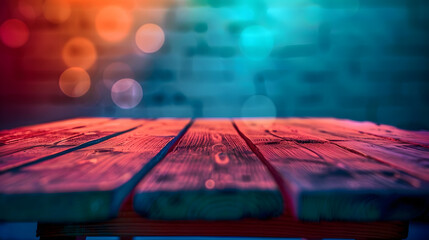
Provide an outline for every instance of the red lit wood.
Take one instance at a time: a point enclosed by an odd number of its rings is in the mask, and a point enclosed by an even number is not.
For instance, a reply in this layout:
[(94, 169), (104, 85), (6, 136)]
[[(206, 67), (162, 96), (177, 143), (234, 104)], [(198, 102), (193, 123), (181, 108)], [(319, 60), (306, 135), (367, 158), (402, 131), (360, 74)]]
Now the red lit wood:
[[(27, 221), (54, 222), (58, 224), (38, 224), (41, 238), (75, 236), (219, 236), (334, 238), (406, 238), (407, 222), (371, 222), (375, 220), (412, 220), (427, 213), (429, 197), (428, 152), (426, 132), (411, 132), (390, 127), (332, 119), (252, 119), (235, 121), (236, 125), (225, 119), (199, 120), (189, 129), (190, 119), (160, 119), (156, 120), (132, 119), (85, 118), (68, 120), (4, 131), (0, 131), (0, 153), (9, 161), (0, 162), (0, 221)], [(139, 212), (148, 217), (174, 220), (166, 221), (145, 219), (133, 212), (131, 198)], [(322, 222), (302, 222), (292, 217), (289, 209), (293, 209), (299, 219), (318, 220)], [(273, 217), (286, 209), (280, 217), (262, 220), (249, 218)], [(196, 219), (237, 219), (226, 221), (205, 221)], [(279, 190), (284, 198), (280, 203)]]
[(314, 120), (319, 122), (323, 124), (325, 123), (334, 124), (339, 127), (346, 128), (350, 128), (358, 131), (361, 133), (380, 137), (397, 141), (407, 143), (418, 145), (429, 148), (429, 131), (410, 131), (399, 129), (395, 127), (387, 125), (378, 125), (374, 123), (370, 122), (360, 122), (348, 120), (342, 120), (327, 118), (317, 118), (312, 120)]
[(65, 129), (78, 128), (102, 122), (111, 120), (111, 118), (106, 118), (100, 117), (98, 118), (75, 118), (63, 120), (52, 122), (44, 123), (28, 126), (19, 127), (14, 129), (8, 129), (0, 131), (0, 140), (4, 141), (6, 137), (11, 140), (16, 141), (20, 139), (25, 139), (28, 137), (30, 137), (39, 131), (57, 131)]
[[(429, 149), (421, 146), (408, 143), (399, 142), (392, 139), (388, 139), (374, 135), (362, 133), (356, 130), (347, 128), (347, 124), (336, 123), (311, 119), (283, 119), (285, 125), (292, 127), (300, 127), (300, 131), (331, 140), (334, 144), (347, 149), (355, 151), (360, 154), (376, 159), (424, 180), (429, 182)], [(411, 131), (409, 134), (413, 134)]]
[(70, 153), (13, 171), (6, 172), (0, 176), (0, 220), (9, 221), (52, 221), (56, 222), (73, 221), (81, 222), (107, 219), (116, 215), (123, 200), (146, 172), (163, 157), (189, 121), (189, 120), (177, 120), (162, 119), (148, 122), (144, 120), (133, 120), (145, 124), (136, 129), (105, 141)]
[(0, 146), (0, 172), (25, 164), (35, 161), (39, 159), (71, 149), (85, 143), (136, 127), (144, 122), (130, 119), (123, 119), (113, 120), (105, 118), (94, 118), (92, 119), (75, 119), (68, 121), (62, 121), (58, 123), (54, 123), (39, 125), (29, 128), (23, 128), (14, 130), (10, 130), (1, 137), (3, 141), (4, 145)]
[(134, 197), (134, 206), (136, 211), (150, 218), (159, 219), (238, 219), (246, 217), (266, 218), (280, 215), (283, 211), (283, 205), (281, 195), (274, 180), (266, 168), (250, 150), (244, 141), (235, 130), (230, 120), (196, 120), (174, 149), (140, 182), (136, 189)]
[[(0, 156), (6, 155), (11, 150), (15, 149), (15, 151), (19, 150), (19, 144), (25, 143), (34, 139), (32, 138), (42, 137), (46, 137), (46, 135), (52, 135), (58, 132), (65, 131), (72, 129), (77, 129), (105, 122), (111, 121), (111, 118), (77, 118), (55, 122), (40, 124), (26, 127), (22, 127), (14, 129), (0, 131)], [(45, 141), (38, 141), (43, 143)], [(27, 146), (31, 146), (30, 144)]]
[[(265, 161), (273, 167), (273, 173), (280, 176), (280, 183), (289, 195), (292, 202), (294, 212), (299, 219), (310, 220), (362, 220), (366, 221), (383, 220), (406, 220), (421, 216), (429, 206), (429, 187), (428, 183), (416, 177), (411, 176), (385, 163), (361, 155), (340, 147), (317, 135), (313, 136), (306, 134), (299, 136), (302, 129), (297, 130), (284, 119), (278, 119), (274, 121), (270, 119), (235, 120), (239, 130), (250, 140), (252, 149), (260, 153)], [(336, 129), (330, 129), (330, 131), (337, 133)]]

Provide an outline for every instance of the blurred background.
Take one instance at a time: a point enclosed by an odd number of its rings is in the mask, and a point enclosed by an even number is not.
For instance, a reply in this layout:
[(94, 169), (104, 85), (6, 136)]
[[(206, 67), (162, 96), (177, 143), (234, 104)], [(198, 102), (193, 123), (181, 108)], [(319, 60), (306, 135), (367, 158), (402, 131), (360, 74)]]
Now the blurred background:
[(143, 117), (183, 117), (304, 116), (333, 117), (372, 121), (415, 130), (429, 128), (429, 2), (423, 0), (107, 0), (1, 0), (0, 8), (0, 129), (80, 116)]
[[(299, 116), (332, 117), (371, 121), (413, 130), (429, 129), (429, 1), (421, 0), (0, 0), (0, 129), (81, 116), (140, 117), (206, 117)], [(35, 239), (35, 223), (0, 223), (0, 239)], [(411, 223), (409, 239), (427, 239), (427, 224)]]

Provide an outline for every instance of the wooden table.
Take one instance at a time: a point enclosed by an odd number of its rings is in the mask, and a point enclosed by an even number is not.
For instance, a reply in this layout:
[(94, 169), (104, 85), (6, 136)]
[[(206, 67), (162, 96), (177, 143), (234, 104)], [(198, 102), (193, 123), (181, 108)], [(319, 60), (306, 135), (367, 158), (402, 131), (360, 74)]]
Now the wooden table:
[(44, 239), (90, 236), (206, 236), (228, 236), (385, 239), (406, 238), (408, 229), (408, 221), (416, 219), (425, 220), (429, 219), (429, 132), (401, 130), (391, 126), (345, 120), (314, 118), (208, 119), (137, 119), (80, 118), (0, 131), (0, 221), (39, 221), (38, 234)]

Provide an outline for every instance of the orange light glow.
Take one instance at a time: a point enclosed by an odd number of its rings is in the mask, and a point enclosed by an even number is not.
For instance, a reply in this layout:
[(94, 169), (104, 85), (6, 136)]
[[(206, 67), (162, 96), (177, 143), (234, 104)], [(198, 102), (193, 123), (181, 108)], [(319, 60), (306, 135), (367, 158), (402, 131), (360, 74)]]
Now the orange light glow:
[(0, 26), (0, 37), (3, 43), (7, 46), (13, 48), (17, 48), (22, 46), (28, 41), (29, 37), (29, 30), (26, 24), (23, 22), (19, 20), (15, 19), (11, 19), (6, 21)]
[(205, 187), (208, 189), (213, 189), (215, 186), (215, 181), (211, 179), (208, 179), (205, 183)]
[(79, 97), (84, 95), (89, 89), (91, 84), (90, 77), (87, 72), (83, 69), (78, 67), (73, 67), (64, 71), (61, 75), (59, 81), (59, 85), (62, 92), (66, 95), (70, 97)]
[[(84, 7), (89, 9), (90, 8), (100, 8), (111, 5), (117, 6), (125, 9), (130, 10), (135, 9), (137, 5), (136, 0), (68, 0), (80, 8)], [(139, 4), (138, 4), (141, 8), (142, 2), (146, 2), (146, 0), (144, 1), (139, 0)]]
[(42, 13), (42, 0), (20, 0), (18, 4), (18, 10), (22, 16), (23, 15), (26, 18), (32, 20), (33, 20), (37, 17)]
[(45, 18), (49, 21), (53, 23), (57, 23), (57, 24), (65, 22), (70, 16), (71, 14), (71, 8), (70, 4), (68, 0), (46, 0), (46, 1), (43, 7), (43, 14)]
[(135, 39), (137, 45), (139, 49), (145, 53), (153, 53), (157, 51), (163, 46), (165, 39), (164, 30), (163, 32), (162, 28), (155, 24), (145, 24), (139, 28), (136, 34)]
[(128, 34), (130, 30), (132, 23), (132, 19), (129, 13), (122, 8), (117, 6), (109, 6), (104, 8), (97, 14), (95, 22), (96, 30), (100, 37), (106, 41), (114, 43), (122, 41)]
[(62, 57), (65, 63), (70, 67), (80, 67), (86, 69), (90, 68), (93, 65), (97, 58), (97, 53), (93, 43), (85, 38), (79, 37), (75, 37), (68, 41), (65, 45), (62, 52)]

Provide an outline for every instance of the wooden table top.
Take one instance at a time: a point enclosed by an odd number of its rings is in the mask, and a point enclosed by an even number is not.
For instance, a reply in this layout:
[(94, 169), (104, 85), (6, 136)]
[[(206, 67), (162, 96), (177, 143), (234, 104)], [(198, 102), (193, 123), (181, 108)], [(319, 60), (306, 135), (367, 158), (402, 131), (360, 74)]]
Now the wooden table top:
[(245, 218), (265, 219), (291, 214), (300, 220), (357, 221), (409, 220), (417, 218), (427, 219), (429, 215), (429, 131), (407, 131), (384, 125), (326, 118), (180, 119), (137, 119), (80, 118), (0, 131), (0, 221), (83, 222), (108, 220), (118, 215), (125, 199), (131, 199), (133, 210), (145, 218), (161, 220), (233, 220)]

